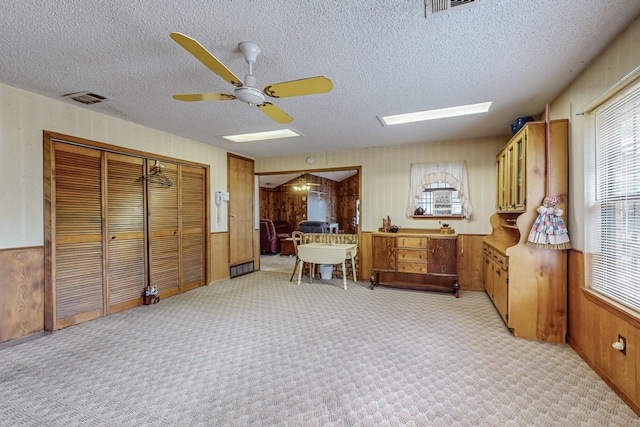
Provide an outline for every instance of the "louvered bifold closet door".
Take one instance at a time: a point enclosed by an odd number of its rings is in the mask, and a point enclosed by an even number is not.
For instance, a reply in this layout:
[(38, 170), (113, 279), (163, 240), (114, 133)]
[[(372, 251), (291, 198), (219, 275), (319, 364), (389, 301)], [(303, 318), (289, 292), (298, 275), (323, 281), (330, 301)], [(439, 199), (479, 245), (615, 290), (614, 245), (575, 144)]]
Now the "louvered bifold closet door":
[(54, 222), (53, 266), (52, 273), (54, 286), (53, 299), (55, 330), (85, 321), (104, 316), (103, 283), (102, 216), (101, 180), (101, 151), (55, 142), (54, 147)]
[(142, 304), (142, 297), (146, 284), (146, 261), (144, 199), (144, 160), (141, 158), (111, 153), (107, 153), (106, 199), (107, 213), (106, 223), (107, 231), (107, 288), (110, 313), (116, 312)]
[[(148, 180), (149, 207), (148, 211), (149, 231), (149, 257), (150, 263), (149, 268), (150, 284), (158, 289), (161, 297), (166, 297), (177, 294), (179, 290), (179, 246), (178, 223), (178, 190), (177, 165), (163, 162), (164, 166), (162, 172), (174, 184), (169, 186)], [(149, 169), (154, 162), (148, 160)]]
[(205, 194), (205, 168), (198, 167), (180, 166), (180, 193), (181, 247), (181, 291), (186, 291), (204, 284), (205, 280)]

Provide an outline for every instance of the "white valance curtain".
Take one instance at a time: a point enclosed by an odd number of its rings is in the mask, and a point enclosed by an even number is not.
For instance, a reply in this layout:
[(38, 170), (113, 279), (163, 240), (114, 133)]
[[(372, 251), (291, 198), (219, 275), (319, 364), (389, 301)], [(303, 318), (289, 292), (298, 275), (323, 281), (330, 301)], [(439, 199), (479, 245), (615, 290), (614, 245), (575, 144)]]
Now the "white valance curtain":
[(462, 205), (462, 213), (464, 217), (469, 218), (472, 213), (472, 208), (468, 198), (468, 183), (466, 165), (465, 161), (458, 161), (456, 162), (446, 162), (430, 163), (412, 164), (411, 169), (411, 183), (407, 211), (407, 217), (412, 216), (422, 193), (431, 184), (441, 182), (448, 183), (458, 191), (458, 196)]

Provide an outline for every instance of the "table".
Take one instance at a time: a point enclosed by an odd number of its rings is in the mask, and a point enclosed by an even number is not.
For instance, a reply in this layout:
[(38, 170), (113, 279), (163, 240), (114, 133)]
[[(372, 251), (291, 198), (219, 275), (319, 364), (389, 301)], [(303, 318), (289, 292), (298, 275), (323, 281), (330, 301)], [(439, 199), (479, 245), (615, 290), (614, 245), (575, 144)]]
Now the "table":
[[(345, 260), (348, 256), (351, 258), (353, 273), (353, 280), (357, 282), (355, 263), (355, 256), (357, 249), (357, 244), (353, 243), (346, 244), (344, 243), (326, 243), (314, 242), (297, 246), (298, 256), (298, 263), (305, 262), (312, 264), (312, 272), (315, 264), (342, 264), (343, 284), (345, 290), (347, 289), (346, 276)], [(298, 286), (300, 284), (302, 273), (302, 267), (300, 267), (298, 274)]]
[(331, 234), (338, 234), (339, 232), (339, 223), (328, 223), (328, 227), (330, 235)]

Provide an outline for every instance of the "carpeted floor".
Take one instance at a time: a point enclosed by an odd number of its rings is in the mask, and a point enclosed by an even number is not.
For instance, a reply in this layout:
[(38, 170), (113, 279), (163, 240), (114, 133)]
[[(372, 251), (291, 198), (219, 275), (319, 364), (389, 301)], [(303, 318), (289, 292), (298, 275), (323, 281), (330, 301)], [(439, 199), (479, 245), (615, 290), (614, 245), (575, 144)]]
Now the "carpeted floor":
[(262, 271), (181, 294), (151, 306), (144, 306), (61, 330), (37, 340), (0, 350), (0, 426), (640, 426), (640, 420), (568, 346), (513, 338), (484, 293), (463, 292), (458, 300), (451, 295), (384, 288), (369, 291), (367, 282), (349, 282), (348, 290), (343, 290), (341, 280), (315, 280), (311, 285), (306, 277), (300, 286), (288, 281), (293, 267), (293, 257), (262, 257)]

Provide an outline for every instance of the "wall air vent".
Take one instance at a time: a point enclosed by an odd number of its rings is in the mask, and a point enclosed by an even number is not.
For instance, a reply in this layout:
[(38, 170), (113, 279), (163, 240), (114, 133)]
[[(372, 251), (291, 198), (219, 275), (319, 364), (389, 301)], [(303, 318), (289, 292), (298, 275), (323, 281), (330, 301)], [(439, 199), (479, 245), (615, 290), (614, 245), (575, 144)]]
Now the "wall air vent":
[(448, 12), (462, 10), (469, 7), (485, 5), (496, 0), (425, 0), (425, 16), (428, 18), (434, 15), (437, 15)]
[(88, 105), (95, 104), (107, 100), (107, 98), (103, 96), (90, 92), (79, 92), (75, 93), (71, 93), (63, 96), (69, 99)]
[(230, 278), (234, 278), (242, 275), (250, 273), (254, 271), (254, 265), (253, 261), (250, 261), (245, 263), (231, 266), (230, 269)]

